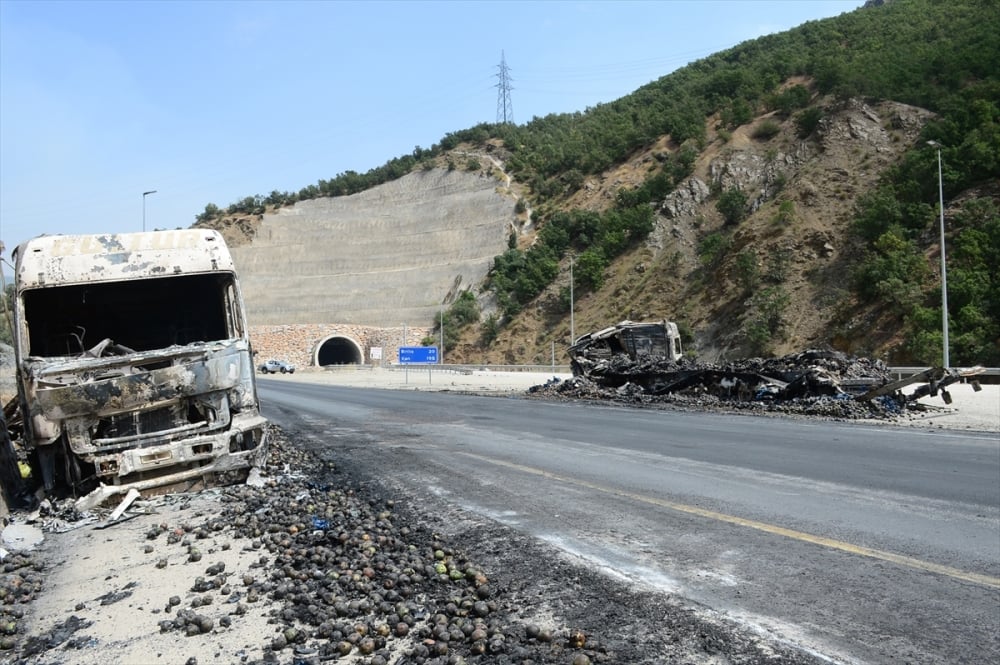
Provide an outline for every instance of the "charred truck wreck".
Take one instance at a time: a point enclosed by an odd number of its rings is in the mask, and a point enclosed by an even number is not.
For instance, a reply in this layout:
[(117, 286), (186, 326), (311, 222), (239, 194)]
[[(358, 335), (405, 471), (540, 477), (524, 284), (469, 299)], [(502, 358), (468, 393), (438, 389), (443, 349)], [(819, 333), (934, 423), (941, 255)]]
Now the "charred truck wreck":
[(246, 319), (235, 266), (221, 234), (208, 230), (179, 230), (110, 235), (74, 236), (40, 236), (16, 248), (14, 336), (18, 397), (4, 409), (12, 435), (28, 454), (47, 494), (66, 488), (76, 496), (89, 493), (91, 504), (133, 488), (142, 492), (236, 480), (262, 459), (266, 451), (265, 419), (260, 415)]
[[(915, 401), (924, 396), (940, 396), (947, 405), (953, 400), (947, 386), (971, 379), (972, 390), (978, 391), (981, 385), (972, 378), (984, 372), (982, 367), (964, 368), (928, 368), (894, 381), (885, 363), (865, 358), (855, 358), (833, 351), (811, 350), (778, 358), (750, 358), (723, 364), (699, 363), (683, 357), (676, 323), (665, 321), (640, 323), (626, 321), (579, 337), (569, 350), (574, 377), (588, 381), (601, 388), (627, 392), (636, 390), (647, 396), (685, 395), (689, 396), (708, 395), (724, 400), (750, 402), (827, 398), (845, 399), (867, 403), (879, 400), (890, 409), (919, 408)], [(902, 388), (918, 385), (911, 394), (902, 393)]]

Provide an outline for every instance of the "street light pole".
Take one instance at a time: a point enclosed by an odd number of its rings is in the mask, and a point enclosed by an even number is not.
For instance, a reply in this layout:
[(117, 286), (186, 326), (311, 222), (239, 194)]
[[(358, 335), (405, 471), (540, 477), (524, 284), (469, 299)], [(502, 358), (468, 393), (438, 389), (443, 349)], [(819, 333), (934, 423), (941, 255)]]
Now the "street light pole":
[(932, 140), (926, 143), (936, 149), (937, 154), (940, 216), (940, 247), (942, 302), (943, 357), (943, 368), (950, 368), (948, 314), (947, 287), (944, 209), (942, 167), (942, 160), (941, 151), (943, 146), (937, 142)]
[(444, 311), (443, 307), (440, 311), (440, 345), (439, 364), (443, 364), (445, 347), (444, 346)]
[(142, 210), (142, 230), (145, 231), (146, 229), (146, 196), (152, 194), (157, 193), (157, 190), (150, 190), (142, 193), (142, 203), (143, 201)]
[(575, 343), (575, 314), (574, 291), (574, 257), (570, 255), (570, 287), (571, 321), (570, 323), (571, 327), (571, 333), (570, 344)]

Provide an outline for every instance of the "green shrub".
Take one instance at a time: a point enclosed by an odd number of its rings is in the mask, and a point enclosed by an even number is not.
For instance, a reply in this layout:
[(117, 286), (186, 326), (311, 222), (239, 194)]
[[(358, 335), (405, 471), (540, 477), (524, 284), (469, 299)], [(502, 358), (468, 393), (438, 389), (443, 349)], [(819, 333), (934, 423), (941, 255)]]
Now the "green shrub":
[(0, 309), (0, 342), (10, 345), (14, 344), (11, 325), (13, 314), (12, 308), (14, 289), (14, 283), (6, 284), (6, 288), (2, 296), (4, 300)]
[(736, 224), (743, 220), (747, 215), (747, 197), (743, 192), (736, 188), (730, 188), (721, 194), (716, 204), (716, 209), (723, 215), (726, 225)]
[(865, 255), (854, 274), (855, 289), (868, 299), (882, 299), (889, 293), (896, 283), (921, 283), (928, 273), (929, 267), (923, 255), (912, 242), (904, 238), (898, 227), (883, 234)]
[(695, 142), (687, 140), (673, 156), (670, 169), (670, 176), (673, 183), (678, 183), (693, 173), (696, 161), (701, 152)]
[(579, 190), (583, 185), (585, 178), (584, 174), (576, 169), (569, 169), (562, 177), (567, 192), (570, 193)]
[(437, 336), (429, 336), (431, 343), (424, 346), (436, 344), (441, 335), (441, 326), (444, 325), (444, 342), (445, 350), (453, 349), (457, 344), (464, 330), (470, 325), (479, 320), (480, 309), (477, 300), (471, 291), (463, 291), (445, 312), (435, 317), (435, 329)]
[(761, 140), (768, 140), (777, 135), (780, 131), (780, 124), (773, 120), (767, 119), (758, 124), (754, 129), (752, 133), (753, 138)]
[(726, 128), (734, 128), (748, 123), (754, 118), (754, 110), (746, 100), (742, 99), (736, 99), (729, 105), (723, 108), (720, 116), (723, 123)]
[(196, 216), (196, 222), (204, 222), (213, 220), (221, 216), (222, 212), (216, 204), (212, 203), (208, 203), (205, 207), (204, 211)]
[(608, 265), (608, 261), (600, 250), (591, 249), (582, 253), (577, 257), (574, 269), (574, 278), (576, 282), (593, 290), (597, 290), (604, 284), (604, 272)]
[(447, 311), (446, 317), (448, 321), (460, 326), (464, 326), (479, 319), (480, 310), (476, 299), (471, 291), (463, 291), (460, 295)]
[(760, 282), (760, 269), (756, 254), (751, 249), (745, 249), (736, 255), (736, 273), (738, 282), (744, 293), (748, 293), (756, 289)]
[(822, 109), (815, 107), (810, 107), (796, 114), (794, 120), (799, 138), (808, 138), (816, 129), (823, 116)]
[(728, 250), (731, 242), (728, 236), (718, 232), (713, 232), (704, 237), (699, 243), (697, 251), (700, 261), (704, 267), (710, 267), (716, 265)]
[(922, 302), (924, 295), (919, 284), (911, 280), (905, 280), (898, 276), (891, 276), (878, 282), (874, 287), (875, 294), (883, 301), (889, 303), (895, 313), (904, 316), (909, 314)]
[(769, 252), (766, 272), (765, 276), (768, 281), (775, 284), (781, 284), (788, 278), (788, 269), (791, 264), (792, 252), (789, 248), (774, 248)]
[(480, 338), (482, 346), (487, 347), (497, 339), (500, 331), (500, 321), (496, 314), (490, 314), (481, 325), (481, 334)]
[(749, 301), (743, 329), (743, 333), (752, 353), (757, 354), (765, 354), (769, 352), (775, 339), (780, 339), (783, 334), (786, 323), (784, 315), (790, 299), (787, 293), (779, 286), (771, 286), (756, 293)]
[(795, 213), (795, 206), (793, 201), (785, 199), (779, 203), (778, 210), (772, 220), (774, 224), (789, 225), (794, 221)]
[(796, 109), (804, 107), (809, 102), (810, 96), (809, 90), (803, 86), (799, 85), (794, 85), (774, 96), (770, 101), (770, 106), (776, 110), (783, 117), (788, 117)]
[(775, 176), (771, 184), (776, 193), (780, 192), (784, 189), (787, 184), (787, 175), (783, 172), (778, 172)]

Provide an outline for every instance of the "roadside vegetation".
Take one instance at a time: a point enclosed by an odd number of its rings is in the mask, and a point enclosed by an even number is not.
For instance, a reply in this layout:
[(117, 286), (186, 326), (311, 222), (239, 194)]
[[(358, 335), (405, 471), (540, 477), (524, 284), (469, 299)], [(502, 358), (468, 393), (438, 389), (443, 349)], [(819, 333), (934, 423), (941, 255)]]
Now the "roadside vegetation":
[(4, 289), (2, 295), (3, 300), (0, 304), (0, 343), (11, 345), (13, 344), (12, 324), (13, 316), (12, 308), (13, 302), (14, 287), (13, 283), (8, 283)]
[[(896, 101), (932, 110), (938, 117), (924, 129), (924, 137), (884, 179), (877, 189), (858, 198), (854, 228), (863, 248), (854, 262), (850, 289), (863, 305), (893, 312), (902, 338), (897, 359), (929, 364), (940, 363), (940, 277), (934, 266), (937, 248), (937, 153), (924, 140), (942, 143), (943, 178), (948, 228), (949, 318), (953, 323), (952, 364), (1000, 364), (1000, 218), (997, 190), (979, 190), (1000, 176), (1000, 13), (990, 0), (897, 0), (879, 7), (867, 7), (781, 33), (752, 40), (693, 63), (612, 102), (570, 114), (552, 114), (521, 125), (485, 123), (447, 134), (436, 146), (414, 150), (364, 174), (348, 171), (293, 192), (249, 196), (224, 210), (210, 203), (197, 218), (200, 223), (227, 214), (256, 214), (303, 199), (354, 194), (428, 166), (462, 144), (503, 143), (507, 173), (528, 187), (539, 232), (532, 246), (520, 249), (512, 239), (509, 249), (495, 259), (489, 282), (501, 310), (482, 330), (481, 341), (488, 344), (502, 327), (551, 284), (569, 260), (574, 262), (574, 288), (594, 291), (602, 286), (608, 266), (625, 251), (643, 241), (655, 224), (653, 206), (689, 175), (706, 142), (706, 118), (718, 117), (720, 139), (768, 112), (774, 115), (753, 125), (752, 138), (766, 142), (777, 134), (780, 120), (792, 120), (799, 138), (810, 138), (823, 121), (823, 109), (812, 104), (818, 97)], [(564, 201), (582, 187), (587, 177), (604, 171), (669, 135), (672, 147), (640, 187), (619, 190), (613, 206), (604, 212), (565, 209)], [(765, 310), (746, 324), (751, 345), (766, 353), (769, 335), (780, 334), (784, 290), (778, 282), (753, 296)], [(730, 228), (738, 228), (749, 213), (743, 191), (715, 191), (716, 207)], [(707, 266), (728, 250), (728, 234), (704, 237), (697, 251)], [(787, 225), (794, 217), (794, 203), (786, 201), (774, 219)], [(464, 159), (449, 168), (480, 168)]]

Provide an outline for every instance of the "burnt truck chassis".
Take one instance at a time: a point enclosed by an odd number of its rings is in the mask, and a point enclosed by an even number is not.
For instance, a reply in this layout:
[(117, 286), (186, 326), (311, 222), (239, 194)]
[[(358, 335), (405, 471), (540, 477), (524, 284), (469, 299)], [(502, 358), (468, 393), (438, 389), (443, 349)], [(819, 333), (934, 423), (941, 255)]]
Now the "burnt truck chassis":
[[(753, 359), (724, 365), (704, 364), (653, 357), (634, 358), (624, 353), (611, 357), (589, 357), (585, 346), (577, 349), (571, 365), (574, 376), (585, 378), (604, 388), (619, 389), (628, 384), (638, 386), (646, 394), (656, 396), (686, 393), (710, 394), (720, 398), (747, 401), (773, 400), (778, 401), (828, 396), (864, 401), (890, 399), (898, 405), (916, 407), (918, 398), (939, 395), (946, 404), (951, 404), (952, 398), (947, 386), (966, 381), (984, 372), (984, 368), (929, 368), (895, 381), (891, 380), (890, 372), (882, 362), (851, 358), (842, 353), (812, 350), (768, 361)], [(921, 384), (908, 395), (902, 389), (915, 384)], [(974, 391), (980, 391), (981, 387), (975, 379), (970, 382)]]

